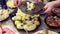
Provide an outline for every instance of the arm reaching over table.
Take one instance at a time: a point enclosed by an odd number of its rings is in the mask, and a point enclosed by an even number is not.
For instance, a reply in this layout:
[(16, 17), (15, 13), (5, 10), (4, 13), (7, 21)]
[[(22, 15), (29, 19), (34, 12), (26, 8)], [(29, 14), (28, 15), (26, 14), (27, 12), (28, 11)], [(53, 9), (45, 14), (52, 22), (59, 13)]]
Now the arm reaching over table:
[(57, 1), (48, 2), (45, 6), (44, 8), (46, 9), (44, 13), (42, 14), (47, 14), (51, 13), (51, 10), (56, 7), (60, 6), (60, 0), (55, 0)]

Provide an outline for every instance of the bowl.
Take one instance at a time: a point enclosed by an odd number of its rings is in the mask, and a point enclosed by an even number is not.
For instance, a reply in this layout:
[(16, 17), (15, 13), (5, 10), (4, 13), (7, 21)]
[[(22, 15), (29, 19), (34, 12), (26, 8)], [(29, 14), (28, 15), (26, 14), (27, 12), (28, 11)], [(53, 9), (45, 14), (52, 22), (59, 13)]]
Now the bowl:
[(52, 11), (52, 13), (60, 17), (60, 8), (54, 8)]
[(59, 28), (60, 27), (60, 23), (57, 21), (60, 20), (60, 17), (57, 16), (53, 14), (49, 14), (51, 15), (47, 15), (44, 20), (45, 20), (45, 24), (46, 23), (48, 27), (53, 28)]
[(28, 1), (24, 1), (23, 3), (22, 1), (22, 4), (20, 8), (24, 13), (29, 14), (36, 14), (40, 13), (43, 8), (45, 4), (42, 2), (33, 3), (34, 5), (35, 7), (31, 10), (27, 10), (27, 2), (31, 3), (33, 2)]

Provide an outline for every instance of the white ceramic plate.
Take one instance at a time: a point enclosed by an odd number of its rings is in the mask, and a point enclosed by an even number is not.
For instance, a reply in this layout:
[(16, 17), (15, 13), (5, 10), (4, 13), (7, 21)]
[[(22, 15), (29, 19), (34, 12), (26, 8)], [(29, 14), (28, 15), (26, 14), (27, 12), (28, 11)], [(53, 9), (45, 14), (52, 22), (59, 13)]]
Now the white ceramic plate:
[[(49, 30), (49, 32), (52, 32), (49, 34), (57, 34), (59, 33), (55, 32)], [(44, 32), (42, 30), (37, 32), (33, 33), (36, 34), (39, 32), (40, 33)]]

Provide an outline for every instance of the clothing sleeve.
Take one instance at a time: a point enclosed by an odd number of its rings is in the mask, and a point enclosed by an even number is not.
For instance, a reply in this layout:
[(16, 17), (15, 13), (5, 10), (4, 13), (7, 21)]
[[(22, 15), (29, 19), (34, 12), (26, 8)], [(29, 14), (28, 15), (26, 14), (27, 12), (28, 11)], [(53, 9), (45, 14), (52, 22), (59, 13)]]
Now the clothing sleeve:
[(0, 6), (1, 8), (6, 7), (6, 0), (0, 0)]

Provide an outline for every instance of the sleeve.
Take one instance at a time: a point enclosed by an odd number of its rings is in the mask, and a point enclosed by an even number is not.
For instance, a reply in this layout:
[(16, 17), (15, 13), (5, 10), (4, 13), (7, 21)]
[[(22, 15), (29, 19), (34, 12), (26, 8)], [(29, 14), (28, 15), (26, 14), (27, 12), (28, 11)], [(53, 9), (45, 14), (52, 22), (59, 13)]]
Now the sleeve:
[(6, 8), (6, 0), (1, 0), (1, 2), (2, 8)]
[(0, 0), (0, 9), (4, 7), (6, 7), (6, 0)]

